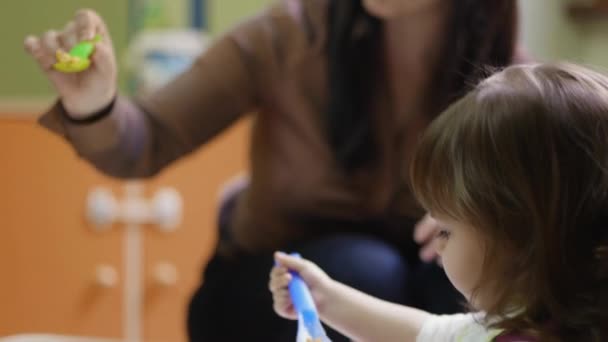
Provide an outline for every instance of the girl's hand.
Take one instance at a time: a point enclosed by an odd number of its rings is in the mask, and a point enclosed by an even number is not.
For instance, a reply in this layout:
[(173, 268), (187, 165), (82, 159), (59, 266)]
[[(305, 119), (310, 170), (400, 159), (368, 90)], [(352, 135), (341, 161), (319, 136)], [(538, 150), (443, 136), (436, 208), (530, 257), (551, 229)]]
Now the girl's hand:
[(275, 255), (276, 265), (272, 270), (270, 274), (269, 288), (273, 295), (274, 309), (278, 315), (284, 318), (294, 320), (298, 318), (290, 296), (288, 286), (293, 276), (288, 271), (296, 271), (309, 288), (318, 310), (321, 313), (328, 297), (327, 294), (333, 282), (333, 280), (315, 264), (307, 260), (293, 257), (283, 253), (277, 252)]

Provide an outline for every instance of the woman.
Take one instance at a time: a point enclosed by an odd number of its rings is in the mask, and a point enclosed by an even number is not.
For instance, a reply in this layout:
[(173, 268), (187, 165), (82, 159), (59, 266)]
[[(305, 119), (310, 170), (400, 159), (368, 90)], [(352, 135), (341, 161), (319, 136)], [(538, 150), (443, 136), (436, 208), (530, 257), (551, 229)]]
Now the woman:
[[(516, 5), (514, 0), (351, 0), (283, 0), (237, 27), (216, 42), (188, 71), (152, 96), (135, 102), (116, 95), (116, 63), (107, 30), (101, 18), (92, 11), (80, 11), (62, 32), (49, 31), (41, 37), (26, 38), (26, 48), (37, 60), (57, 90), (61, 100), (41, 118), (41, 124), (65, 137), (82, 157), (107, 174), (123, 178), (152, 176), (170, 163), (200, 147), (245, 114), (256, 112), (251, 145), (250, 184), (223, 207), (218, 250), (204, 273), (204, 283), (191, 300), (188, 326), (191, 341), (278, 340), (293, 338), (294, 329), (274, 315), (265, 282), (274, 249), (297, 250), (326, 270), (334, 278), (385, 300), (419, 306), (436, 313), (457, 311), (459, 298), (437, 267), (418, 262), (418, 249), (411, 237), (415, 222), (424, 214), (412, 197), (402, 171), (418, 135), (438, 113), (467, 90), (467, 82), (483, 66), (505, 66), (512, 62), (516, 32)], [(106, 39), (98, 43), (91, 70), (77, 75), (64, 75), (51, 70), (56, 50), (100, 33)], [(392, 241), (411, 241), (401, 245)]]

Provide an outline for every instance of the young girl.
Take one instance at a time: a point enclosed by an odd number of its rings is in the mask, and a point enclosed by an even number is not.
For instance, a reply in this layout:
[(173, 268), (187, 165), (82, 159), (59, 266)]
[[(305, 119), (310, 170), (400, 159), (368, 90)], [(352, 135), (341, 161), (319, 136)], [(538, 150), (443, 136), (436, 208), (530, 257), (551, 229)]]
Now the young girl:
[(435, 316), (423, 311), (378, 300), (334, 281), (313, 263), (276, 253), (278, 265), (272, 270), (270, 284), (276, 312), (284, 318), (296, 319), (287, 289), (290, 278), (287, 268), (299, 272), (310, 288), (324, 322), (355, 340), (390, 342), (397, 341), (608, 341), (608, 77), (575, 65), (529, 65), (511, 67), (489, 78), (442, 114), (425, 133), (412, 160), (410, 178), (413, 191), (419, 201), (443, 227), (438, 236), (438, 251), (449, 279), (466, 298), (474, 313), (443, 316)]

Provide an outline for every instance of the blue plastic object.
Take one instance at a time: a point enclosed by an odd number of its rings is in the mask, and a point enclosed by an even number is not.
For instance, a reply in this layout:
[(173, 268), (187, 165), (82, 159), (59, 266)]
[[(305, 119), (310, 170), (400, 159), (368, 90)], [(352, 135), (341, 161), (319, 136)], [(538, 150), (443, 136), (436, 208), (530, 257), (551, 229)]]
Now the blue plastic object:
[[(292, 279), (289, 285), (289, 291), (295, 309), (301, 322), (300, 323), (306, 330), (308, 336), (314, 341), (329, 341), (320, 321), (317, 309), (309, 289), (297, 272), (291, 271)], [(301, 256), (297, 253), (292, 253), (291, 256), (301, 258)]]

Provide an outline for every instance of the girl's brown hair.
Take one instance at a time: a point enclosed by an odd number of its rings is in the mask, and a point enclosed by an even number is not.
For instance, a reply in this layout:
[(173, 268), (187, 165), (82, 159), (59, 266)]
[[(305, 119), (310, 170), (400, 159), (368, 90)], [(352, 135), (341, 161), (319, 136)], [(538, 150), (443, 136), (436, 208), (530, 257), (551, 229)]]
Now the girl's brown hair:
[(449, 108), (431, 125), (422, 138), (411, 165), (411, 183), (415, 196), (429, 212), (444, 215), (474, 227), (486, 238), (485, 253), (482, 281), (477, 288), (491, 291), (493, 301), (486, 309), (488, 322), (497, 322), (493, 326), (538, 337), (543, 341), (608, 341), (608, 78), (594, 71), (568, 64), (515, 66), (510, 67), (480, 83), (473, 91)]

